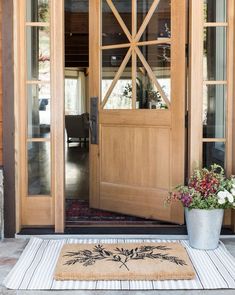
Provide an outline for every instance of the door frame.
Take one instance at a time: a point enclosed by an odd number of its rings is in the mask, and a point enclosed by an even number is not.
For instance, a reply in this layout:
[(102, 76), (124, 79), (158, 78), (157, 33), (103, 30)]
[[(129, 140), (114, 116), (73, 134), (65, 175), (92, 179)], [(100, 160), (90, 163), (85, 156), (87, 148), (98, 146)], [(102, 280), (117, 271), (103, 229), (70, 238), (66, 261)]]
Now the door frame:
[[(3, 87), (3, 126), (8, 126), (3, 131), (3, 160), (5, 181), (4, 182), (4, 215), (5, 227), (4, 231), (5, 237), (14, 237), (15, 233), (20, 231), (21, 227), (20, 216), (19, 171), (19, 150), (17, 144), (17, 140), (19, 136), (18, 124), (19, 125), (18, 115), (15, 111), (15, 106), (17, 103), (14, 93), (17, 88), (15, 84), (17, 79), (14, 80), (14, 73), (16, 79), (16, 65), (14, 61), (14, 53), (17, 49), (16, 44), (13, 40), (17, 41), (16, 38), (16, 11), (13, 10), (13, 3), (16, 0), (2, 0), (3, 9), (2, 18), (2, 57), (4, 61), (2, 69), (4, 73), (2, 83)], [(200, 114), (195, 114), (195, 106), (198, 98), (195, 91), (188, 94), (189, 109), (188, 110), (190, 114), (189, 121), (191, 128), (188, 133), (190, 140), (190, 145), (187, 151), (188, 153), (189, 172), (198, 160), (200, 160), (200, 151), (194, 149), (195, 145), (195, 140), (200, 137), (199, 131), (197, 125), (197, 118), (200, 118)], [(200, 38), (201, 34), (196, 26), (197, 19), (193, 18), (194, 7), (198, 4), (199, 0), (188, 0), (190, 8), (190, 14), (189, 19), (190, 23), (189, 30), (189, 34), (191, 38), (190, 44), (191, 48), (189, 61), (193, 62), (194, 52), (197, 52), (198, 37)], [(233, 134), (233, 156), (235, 153), (235, 132), (231, 129), (235, 127), (235, 122), (233, 118), (233, 122), (230, 127)], [(198, 65), (192, 63), (189, 69), (192, 74), (195, 73), (193, 67)], [(233, 173), (235, 173), (235, 163), (234, 156), (231, 160), (233, 165)], [(234, 41), (230, 40), (234, 51), (235, 45)], [(235, 230), (235, 218), (233, 218), (234, 232)], [(96, 169), (92, 173), (96, 174)], [(199, 13), (197, 9), (196, 14)], [(190, 77), (192, 81), (193, 76)], [(195, 32), (197, 35), (195, 38)]]

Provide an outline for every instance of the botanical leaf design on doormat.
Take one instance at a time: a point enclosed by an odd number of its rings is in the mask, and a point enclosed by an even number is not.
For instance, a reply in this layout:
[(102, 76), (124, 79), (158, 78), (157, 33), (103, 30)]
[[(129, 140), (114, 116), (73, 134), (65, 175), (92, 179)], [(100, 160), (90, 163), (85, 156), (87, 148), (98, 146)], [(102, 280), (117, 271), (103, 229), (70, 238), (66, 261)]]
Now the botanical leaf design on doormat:
[(144, 246), (144, 245), (131, 249), (120, 248), (116, 247), (113, 251), (106, 250), (104, 246), (99, 244), (100, 245), (95, 245), (93, 249), (91, 250), (72, 251), (65, 253), (64, 257), (72, 258), (66, 261), (63, 265), (73, 265), (77, 263), (83, 264), (85, 267), (93, 265), (99, 260), (103, 260), (116, 262), (119, 264), (119, 268), (125, 267), (129, 272), (128, 263), (131, 260), (138, 260), (153, 259), (163, 261), (167, 261), (181, 266), (188, 265), (185, 261), (175, 256), (172, 256), (167, 253), (163, 253), (158, 251), (167, 251), (172, 249), (165, 246)]

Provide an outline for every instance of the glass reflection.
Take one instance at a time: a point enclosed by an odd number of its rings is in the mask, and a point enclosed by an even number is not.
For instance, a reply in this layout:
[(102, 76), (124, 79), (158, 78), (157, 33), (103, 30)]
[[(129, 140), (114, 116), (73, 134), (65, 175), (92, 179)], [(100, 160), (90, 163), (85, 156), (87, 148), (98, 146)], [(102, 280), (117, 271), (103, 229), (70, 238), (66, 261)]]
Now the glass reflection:
[(50, 85), (28, 85), (27, 93), (28, 101), (28, 138), (33, 138), (50, 137)]
[(208, 143), (203, 143), (203, 167), (207, 167), (208, 168), (213, 164), (217, 164), (223, 167), (225, 167), (225, 143), (221, 142), (206, 142)]
[[(108, 4), (106, 0), (102, 0), (102, 45), (120, 44), (125, 43), (129, 43), (129, 41), (124, 32), (113, 13)], [(113, 1), (113, 3), (116, 8), (122, 17), (123, 20), (125, 24), (128, 28), (130, 33), (131, 31), (131, 2), (130, 0), (126, 1), (122, 0), (120, 1)]]
[(27, 0), (27, 10), (26, 14), (27, 18), (27, 22), (49, 22), (50, 18), (49, 13), (49, 1), (47, 0)]
[(49, 28), (45, 27), (27, 27), (27, 72), (28, 80), (50, 80), (50, 35)]
[(225, 138), (225, 125), (226, 103), (226, 86), (222, 85), (208, 85), (204, 87), (203, 100), (203, 138)]
[(227, 18), (227, 0), (204, 0), (204, 17), (206, 22), (226, 22)]
[(170, 72), (171, 64), (171, 59), (170, 44), (162, 44), (160, 45), (155, 45), (139, 47), (146, 61), (150, 67), (155, 78), (160, 86), (160, 88), (153, 82), (139, 58), (137, 60), (137, 100), (139, 103), (140, 108), (161, 109), (167, 108), (165, 101), (161, 93), (163, 93), (169, 101), (171, 98), (171, 76)]
[(226, 44), (227, 39), (226, 28), (222, 27), (209, 27), (204, 29), (204, 51), (203, 64), (204, 80), (226, 80), (226, 52), (227, 48)]
[[(131, 58), (130, 58), (125, 69), (124, 70), (121, 76), (112, 90), (108, 97), (107, 103), (105, 105), (105, 109), (132, 109), (132, 89), (131, 62)], [(116, 74), (125, 57), (127, 53), (128, 49), (125, 48), (123, 49), (102, 50), (103, 57), (102, 60), (103, 60), (102, 77), (102, 100), (105, 99)]]
[[(159, 38), (170, 38), (171, 36), (171, 0), (160, 0), (155, 11), (152, 16), (140, 40), (140, 41), (144, 41), (155, 40)], [(149, 0), (145, 1), (137, 1), (138, 5), (137, 6), (137, 25), (138, 29), (140, 28), (150, 8), (153, 3), (153, 0)]]
[(51, 191), (51, 167), (50, 142), (32, 142), (28, 144), (28, 195), (50, 195)]

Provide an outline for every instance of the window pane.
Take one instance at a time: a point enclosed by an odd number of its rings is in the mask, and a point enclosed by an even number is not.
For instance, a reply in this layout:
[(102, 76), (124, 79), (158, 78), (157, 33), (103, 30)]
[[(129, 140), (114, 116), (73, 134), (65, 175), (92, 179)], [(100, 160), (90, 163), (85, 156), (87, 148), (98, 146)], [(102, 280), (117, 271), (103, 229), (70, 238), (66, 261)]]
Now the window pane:
[(227, 49), (226, 43), (227, 39), (226, 28), (222, 27), (209, 27), (204, 29), (204, 53), (203, 62), (204, 80), (226, 80), (226, 47)]
[[(121, 76), (114, 87), (111, 92), (108, 96), (108, 100), (104, 108), (107, 109), (132, 109), (132, 88), (131, 65), (131, 57), (128, 63)], [(128, 49), (125, 48), (123, 49), (102, 50), (103, 59), (102, 78), (102, 101), (106, 96), (108, 92), (116, 74), (121, 64), (127, 53)]]
[(226, 86), (222, 85), (208, 85), (204, 87), (203, 100), (203, 138), (225, 138), (225, 130), (226, 108)]
[(50, 85), (28, 85), (27, 93), (28, 99), (28, 138), (41, 138), (50, 137)]
[(141, 108), (159, 109), (166, 108), (166, 104), (161, 94), (162, 91), (168, 100), (171, 100), (171, 60), (171, 49), (169, 44), (159, 44), (161, 45), (141, 46), (139, 47), (146, 61), (150, 67), (152, 71), (154, 77), (156, 77), (157, 82), (160, 86), (160, 88), (155, 84), (147, 72), (146, 69), (138, 57), (137, 60), (137, 100)]
[(222, 166), (223, 168), (225, 165), (225, 143), (221, 142), (210, 142), (206, 143), (203, 143), (203, 167), (207, 167), (208, 169), (213, 163), (218, 164)]
[(49, 1), (47, 0), (27, 0), (26, 4), (27, 6), (27, 14), (26, 12), (27, 18), (27, 22), (49, 22)]
[(204, 0), (204, 13), (205, 21), (208, 22), (226, 22), (227, 18), (226, 13), (227, 15), (227, 0)]
[(50, 80), (50, 35), (49, 28), (45, 27), (27, 27), (27, 74), (28, 80)]
[[(170, 38), (171, 36), (171, 0), (160, 0), (155, 11), (152, 16), (146, 28), (141, 37), (140, 41), (156, 40), (158, 38)], [(137, 7), (138, 11), (138, 18), (137, 22), (138, 26), (138, 30), (140, 28), (150, 8), (154, 1), (152, 0), (140, 0), (142, 1), (137, 1), (138, 5)]]
[[(129, 41), (121, 26), (120, 25), (109, 6), (106, 0), (102, 0), (102, 44), (105, 45), (129, 43)], [(113, 1), (113, 3), (121, 15), (124, 22), (130, 31), (131, 21), (131, 1), (126, 1), (122, 0), (120, 1)]]
[(51, 191), (51, 159), (50, 142), (32, 142), (28, 144), (28, 195), (50, 195)]

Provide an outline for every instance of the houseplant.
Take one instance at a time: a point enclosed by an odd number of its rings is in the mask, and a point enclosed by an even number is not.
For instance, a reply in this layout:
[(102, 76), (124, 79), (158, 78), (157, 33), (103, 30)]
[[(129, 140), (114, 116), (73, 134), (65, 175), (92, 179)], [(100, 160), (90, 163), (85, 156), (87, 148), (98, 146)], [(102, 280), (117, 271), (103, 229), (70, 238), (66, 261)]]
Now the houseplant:
[(204, 168), (200, 169), (195, 169), (186, 186), (180, 186), (176, 187), (175, 191), (171, 192), (168, 198), (167, 203), (179, 200), (185, 208), (185, 214), (190, 246), (199, 249), (215, 249), (218, 245), (221, 228), (223, 219), (224, 209), (235, 208), (235, 177), (225, 178), (224, 170), (221, 166), (214, 164), (208, 169)]

